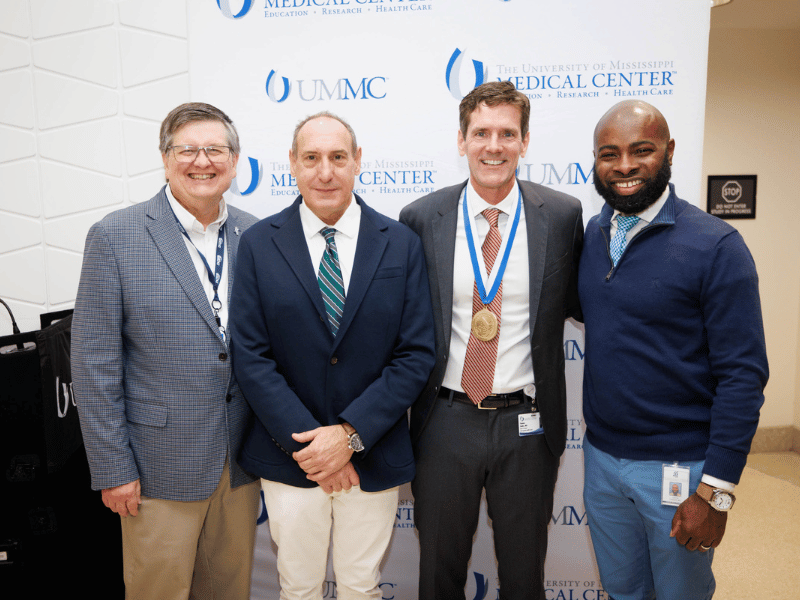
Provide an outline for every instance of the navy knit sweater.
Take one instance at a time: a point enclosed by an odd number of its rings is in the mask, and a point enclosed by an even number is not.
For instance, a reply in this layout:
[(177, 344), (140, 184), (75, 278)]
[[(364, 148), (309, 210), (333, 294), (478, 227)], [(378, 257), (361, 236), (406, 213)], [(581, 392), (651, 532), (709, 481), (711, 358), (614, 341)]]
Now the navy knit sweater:
[(756, 428), (768, 370), (755, 264), (740, 234), (731, 226), (676, 197), (671, 183), (670, 196), (656, 218), (631, 240), (615, 269), (609, 255), (609, 230), (613, 210), (607, 205), (587, 225), (579, 270), (579, 294), (585, 322), (586, 339), (583, 404), (589, 442), (602, 451), (619, 458), (662, 461), (705, 460), (704, 473), (738, 484)]

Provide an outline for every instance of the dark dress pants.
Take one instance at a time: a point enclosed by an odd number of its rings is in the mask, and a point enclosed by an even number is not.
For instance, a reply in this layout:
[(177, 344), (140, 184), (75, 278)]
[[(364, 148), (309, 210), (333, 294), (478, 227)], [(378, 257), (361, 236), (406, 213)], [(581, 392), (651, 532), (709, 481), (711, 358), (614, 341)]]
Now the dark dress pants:
[[(553, 496), (559, 461), (549, 450), (543, 435), (518, 436), (518, 415), (531, 411), (529, 403), (495, 410), (481, 410), (476, 407), (439, 398), (416, 446), (416, 477), (412, 483), (415, 505), (415, 522), (421, 545), (420, 564), (419, 600), (464, 600), (468, 565), (479, 516), (481, 493), (485, 487), (489, 515), (492, 525), (500, 585), (499, 598), (505, 600), (544, 600), (544, 564), (547, 546), (547, 527), (552, 516)], [(486, 597), (496, 597), (491, 590)]]

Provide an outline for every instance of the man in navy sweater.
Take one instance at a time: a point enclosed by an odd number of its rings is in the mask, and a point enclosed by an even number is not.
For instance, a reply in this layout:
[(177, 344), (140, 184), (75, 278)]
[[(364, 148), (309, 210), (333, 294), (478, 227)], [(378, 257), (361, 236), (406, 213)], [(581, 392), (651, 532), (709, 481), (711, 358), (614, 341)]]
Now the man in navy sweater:
[(735, 500), (733, 490), (741, 475), (757, 425), (768, 369), (755, 264), (740, 234), (733, 227), (678, 198), (669, 176), (675, 144), (662, 113), (643, 101), (625, 101), (614, 106), (601, 118), (594, 131), (595, 187), (607, 204), (587, 225), (579, 270), (579, 294), (585, 322), (586, 345), (583, 400), (586, 423), (584, 498), (595, 552), (603, 586), (613, 600), (690, 600), (711, 598), (716, 587), (711, 567), (713, 552), (723, 538), (728, 513)]

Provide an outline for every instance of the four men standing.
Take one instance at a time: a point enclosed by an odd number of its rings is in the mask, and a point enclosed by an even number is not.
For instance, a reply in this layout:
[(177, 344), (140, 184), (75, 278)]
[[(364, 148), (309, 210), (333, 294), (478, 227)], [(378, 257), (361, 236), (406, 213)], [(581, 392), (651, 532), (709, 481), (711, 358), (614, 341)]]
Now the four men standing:
[(197, 102), (176, 108), (162, 124), (161, 149), (169, 183), (153, 200), (110, 215), (90, 230), (73, 325), (73, 381), (95, 488), (122, 519), (128, 597), (248, 597), (256, 505), (251, 473), (261, 477), (284, 599), (319, 598), (331, 539), (339, 598), (380, 598), (379, 568), (391, 536), (400, 485), (412, 480), (420, 548), (420, 600), (462, 599), (483, 490), (492, 522), (502, 598), (544, 599), (544, 565), (558, 464), (566, 439), (563, 323), (568, 316), (585, 319), (585, 502), (603, 586), (616, 600), (710, 598), (715, 586), (710, 566), (756, 426), (767, 370), (755, 266), (736, 229), (679, 199), (669, 182), (674, 143), (663, 115), (644, 101), (621, 102), (602, 117), (595, 131), (595, 188), (608, 203), (584, 231), (579, 200), (514, 176), (529, 144), (529, 100), (507, 81), (478, 86), (461, 101), (458, 151), (468, 159), (469, 180), (419, 199), (402, 210), (399, 224), (370, 209), (352, 190), (362, 162), (354, 131), (340, 117), (324, 112), (304, 119), (295, 130), (289, 160), (301, 195), (290, 207), (246, 230), (256, 220), (221, 200), (235, 174), (239, 138), (226, 114)]

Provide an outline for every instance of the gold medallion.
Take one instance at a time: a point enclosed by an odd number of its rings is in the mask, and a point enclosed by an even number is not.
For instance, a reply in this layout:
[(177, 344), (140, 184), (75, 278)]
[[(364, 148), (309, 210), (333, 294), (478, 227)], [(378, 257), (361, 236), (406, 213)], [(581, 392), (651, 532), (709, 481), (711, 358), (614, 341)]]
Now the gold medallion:
[(476, 338), (485, 342), (492, 340), (497, 335), (498, 329), (498, 321), (496, 316), (492, 312), (485, 308), (483, 308), (472, 317), (471, 329)]

